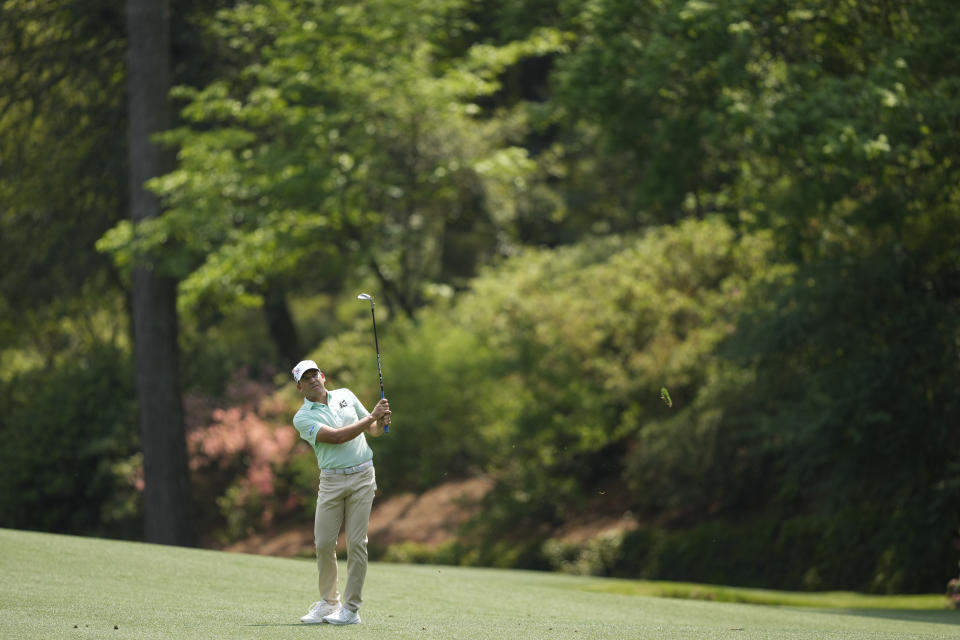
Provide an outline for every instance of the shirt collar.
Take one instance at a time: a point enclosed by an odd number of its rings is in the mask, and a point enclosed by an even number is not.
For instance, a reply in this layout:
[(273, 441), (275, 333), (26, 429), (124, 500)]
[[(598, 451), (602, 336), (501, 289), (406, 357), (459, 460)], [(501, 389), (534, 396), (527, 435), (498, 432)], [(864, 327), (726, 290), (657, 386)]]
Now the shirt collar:
[[(325, 407), (329, 408), (330, 405), (319, 402), (315, 402), (305, 398), (304, 399), (303, 407), (309, 409), (317, 409)], [(328, 404), (331, 399), (331, 395), (329, 389), (327, 398)]]

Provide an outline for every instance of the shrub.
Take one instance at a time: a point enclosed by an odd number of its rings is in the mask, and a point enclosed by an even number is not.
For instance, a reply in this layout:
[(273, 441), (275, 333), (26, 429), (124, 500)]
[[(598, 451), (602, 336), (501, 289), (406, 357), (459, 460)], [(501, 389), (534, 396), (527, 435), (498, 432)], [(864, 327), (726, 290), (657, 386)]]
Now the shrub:
[(459, 565), (464, 556), (464, 548), (456, 541), (451, 541), (435, 546), (410, 541), (389, 545), (380, 559), (386, 562), (425, 564)]
[(577, 575), (607, 576), (617, 567), (621, 559), (624, 535), (620, 531), (600, 535), (582, 543), (565, 542), (557, 539), (548, 540), (543, 544), (542, 553), (554, 570)]
[(129, 356), (118, 348), (101, 344), (71, 355), (70, 360), (20, 373), (0, 384), (0, 438), (4, 443), (0, 450), (0, 526), (62, 533), (127, 538), (136, 538), (141, 534), (140, 505), (134, 486), (136, 474), (128, 463), (134, 458), (138, 442), (137, 421), (133, 373)]
[[(278, 391), (270, 384), (249, 379), (245, 370), (238, 370), (230, 379), (224, 397), (218, 400), (198, 394), (190, 394), (187, 404), (187, 444), (198, 520), (207, 537), (213, 537), (221, 543), (230, 542), (284, 521), (305, 517), (303, 487), (297, 483), (302, 479), (303, 467), (311, 467), (316, 476), (316, 461), (309, 447), (299, 445), (299, 438), (290, 421), (293, 412), (292, 401), (283, 391)], [(218, 507), (216, 511), (209, 508), (214, 504)], [(219, 403), (229, 408), (218, 408)], [(305, 458), (310, 464), (301, 463)]]

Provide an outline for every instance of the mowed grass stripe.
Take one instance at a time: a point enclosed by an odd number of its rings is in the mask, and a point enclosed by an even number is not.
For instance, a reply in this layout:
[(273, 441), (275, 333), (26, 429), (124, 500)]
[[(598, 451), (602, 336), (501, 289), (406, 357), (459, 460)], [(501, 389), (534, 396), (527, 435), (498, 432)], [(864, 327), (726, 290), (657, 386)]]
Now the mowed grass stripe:
[[(311, 561), (276, 558), (0, 529), (0, 639), (70, 638), (142, 638), (279, 639), (283, 638), (352, 637), (374, 640), (406, 638), (526, 640), (584, 638), (687, 640), (692, 638), (775, 639), (924, 639), (960, 637), (960, 614), (944, 610), (872, 610), (834, 611), (653, 597), (642, 590), (669, 583), (639, 583), (534, 572), (421, 565), (371, 564), (368, 576), (361, 626), (341, 628), (300, 625), (298, 620), (315, 596), (315, 566)], [(829, 606), (829, 596), (822, 596), (817, 606)]]

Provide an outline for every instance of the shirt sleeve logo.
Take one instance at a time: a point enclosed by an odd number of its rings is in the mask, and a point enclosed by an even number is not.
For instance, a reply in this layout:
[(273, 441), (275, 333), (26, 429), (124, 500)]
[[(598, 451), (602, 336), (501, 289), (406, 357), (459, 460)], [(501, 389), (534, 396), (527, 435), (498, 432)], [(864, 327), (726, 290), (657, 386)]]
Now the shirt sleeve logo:
[(348, 405), (347, 399), (346, 401), (345, 399), (340, 401), (339, 406), (341, 408), (346, 408)]

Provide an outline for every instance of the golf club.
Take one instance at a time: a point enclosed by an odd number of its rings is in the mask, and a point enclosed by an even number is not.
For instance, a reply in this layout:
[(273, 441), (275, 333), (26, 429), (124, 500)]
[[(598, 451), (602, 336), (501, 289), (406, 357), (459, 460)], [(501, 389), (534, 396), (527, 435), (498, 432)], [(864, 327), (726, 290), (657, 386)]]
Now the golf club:
[[(373, 328), (377, 358), (379, 380), (380, 386), (380, 398), (384, 399), (384, 393), (382, 373), (378, 342), (377, 338), (374, 306), (374, 300), (372, 296), (365, 293), (360, 293), (357, 298), (359, 300), (366, 300), (370, 302), (370, 306), (373, 323)], [(385, 433), (389, 432), (389, 426), (384, 423), (384, 431)]]

